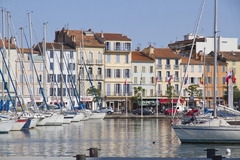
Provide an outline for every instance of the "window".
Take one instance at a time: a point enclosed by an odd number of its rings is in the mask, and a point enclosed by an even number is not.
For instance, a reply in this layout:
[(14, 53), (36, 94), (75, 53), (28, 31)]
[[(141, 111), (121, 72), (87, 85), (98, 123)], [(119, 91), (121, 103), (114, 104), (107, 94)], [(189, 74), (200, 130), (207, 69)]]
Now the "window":
[(64, 62), (60, 63), (60, 70), (63, 71), (64, 69), (64, 63), (62, 63)]
[(90, 51), (88, 55), (88, 58), (91, 62), (93, 59), (93, 52)]
[(190, 77), (190, 84), (194, 84), (194, 77)]
[(153, 73), (153, 66), (150, 66), (150, 73)]
[(150, 89), (150, 96), (153, 96), (153, 89)]
[(146, 84), (145, 79), (145, 77), (142, 77), (142, 84)]
[(98, 60), (102, 60), (102, 53), (100, 52), (98, 52)]
[(232, 63), (233, 67), (235, 65), (235, 61), (233, 59)]
[(106, 42), (106, 49), (108, 52), (111, 48), (111, 43), (110, 42)]
[(161, 71), (158, 71), (157, 74), (158, 80), (159, 78), (159, 81), (162, 76)]
[(218, 90), (215, 91), (217, 98), (219, 95), (218, 94)]
[(59, 96), (63, 95), (61, 93), (61, 88), (58, 88), (58, 91), (57, 95)]
[(20, 78), (19, 82), (22, 83), (23, 81), (23, 74), (20, 74), (19, 77)]
[(100, 82), (98, 82), (97, 87), (97, 89), (101, 91), (102, 89), (102, 83)]
[(29, 64), (29, 70), (33, 70), (33, 63), (31, 61)]
[(57, 82), (61, 82), (61, 74), (58, 74), (57, 77)]
[(198, 72), (202, 72), (202, 65), (199, 65), (198, 68)]
[(90, 75), (93, 74), (93, 70), (92, 67), (89, 67), (88, 70), (88, 72)]
[(223, 78), (222, 76), (222, 84), (225, 84), (225, 80), (226, 81), (224, 76)]
[(98, 68), (97, 73), (98, 75), (102, 75), (102, 69), (100, 68)]
[(170, 65), (170, 59), (166, 59), (166, 64), (169, 65)]
[(142, 66), (142, 72), (146, 73), (144, 72), (147, 72), (145, 70), (145, 66)]
[(39, 75), (39, 81), (42, 82), (42, 75)]
[(53, 70), (54, 68), (53, 62), (50, 62), (50, 70)]
[(210, 72), (210, 67), (211, 66), (207, 65), (207, 72)]
[(155, 78), (154, 77), (150, 77), (150, 83), (153, 84), (155, 82)]
[(126, 56), (125, 63), (129, 63), (129, 55), (127, 54)]
[(210, 97), (210, 95), (211, 91), (209, 90), (207, 90), (207, 96)]
[(170, 77), (170, 71), (166, 71), (166, 76), (169, 77)]
[(111, 55), (109, 54), (105, 55), (107, 56), (107, 63), (110, 63), (111, 61)]
[(116, 63), (120, 63), (120, 55), (118, 53), (116, 56)]
[(134, 77), (134, 84), (137, 84), (137, 77)]
[(177, 59), (175, 59), (175, 65), (179, 65), (179, 60)]
[(186, 72), (187, 66), (188, 65), (183, 65), (183, 72)]
[(191, 65), (191, 72), (194, 72), (194, 65)]
[(125, 72), (124, 77), (126, 78), (130, 78), (129, 72), (130, 73), (129, 69), (125, 69)]
[(120, 69), (116, 69), (115, 72), (115, 77), (117, 78), (121, 78), (121, 73)]
[(39, 70), (42, 71), (43, 71), (43, 63), (39, 63)]
[(29, 75), (29, 79), (30, 83), (33, 83), (33, 75)]
[(222, 66), (222, 72), (226, 72), (226, 66)]
[(107, 78), (111, 78), (111, 69), (107, 69), (107, 75), (106, 76)]
[(70, 51), (70, 58), (73, 59), (73, 51)]
[(52, 49), (50, 52), (50, 58), (54, 58), (54, 53)]
[(207, 82), (208, 84), (212, 84), (212, 77), (207, 77)]
[(82, 74), (84, 74), (84, 67), (80, 67), (79, 69), (79, 73)]
[(179, 77), (179, 72), (177, 71), (175, 71), (175, 77), (179, 78), (177, 77)]
[(137, 73), (137, 66), (134, 66), (134, 73)]

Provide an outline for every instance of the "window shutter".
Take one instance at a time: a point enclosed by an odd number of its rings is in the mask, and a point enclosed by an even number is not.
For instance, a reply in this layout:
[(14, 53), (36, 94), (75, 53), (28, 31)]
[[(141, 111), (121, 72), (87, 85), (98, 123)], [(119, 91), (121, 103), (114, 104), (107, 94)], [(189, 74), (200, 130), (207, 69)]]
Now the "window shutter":
[(116, 95), (116, 84), (114, 84), (114, 95)]

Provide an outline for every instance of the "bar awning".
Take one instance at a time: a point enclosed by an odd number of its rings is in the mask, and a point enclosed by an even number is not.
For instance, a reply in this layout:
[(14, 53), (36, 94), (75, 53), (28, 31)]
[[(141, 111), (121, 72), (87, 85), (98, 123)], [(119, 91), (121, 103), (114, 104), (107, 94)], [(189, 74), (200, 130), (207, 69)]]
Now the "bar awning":
[[(178, 99), (170, 99), (164, 98), (166, 99), (161, 99), (160, 98), (159, 103), (171, 103), (169, 102), (173, 101), (173, 103), (177, 103)], [(184, 102), (181, 98), (180, 101), (180, 103), (183, 103)]]

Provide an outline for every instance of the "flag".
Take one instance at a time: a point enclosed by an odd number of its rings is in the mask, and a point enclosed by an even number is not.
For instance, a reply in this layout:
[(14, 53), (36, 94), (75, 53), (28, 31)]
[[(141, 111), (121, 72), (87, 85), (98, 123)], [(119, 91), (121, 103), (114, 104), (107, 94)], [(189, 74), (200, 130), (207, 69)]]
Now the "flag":
[(124, 82), (124, 85), (128, 84), (127, 83), (127, 77)]
[(171, 74), (168, 78), (168, 84), (171, 84), (171, 81), (173, 77)]
[(185, 77), (184, 85), (186, 85), (188, 80), (188, 74), (187, 77)]
[(225, 80), (228, 84), (229, 79), (231, 79), (232, 75), (232, 71), (228, 71), (230, 72), (226, 72)]
[(233, 69), (232, 71), (232, 82), (235, 83), (236, 83), (236, 79)]
[(156, 76), (155, 85), (157, 85), (158, 80), (158, 76), (157, 78)]
[(203, 85), (204, 85), (204, 78), (202, 73), (202, 77), (200, 79), (200, 84)]

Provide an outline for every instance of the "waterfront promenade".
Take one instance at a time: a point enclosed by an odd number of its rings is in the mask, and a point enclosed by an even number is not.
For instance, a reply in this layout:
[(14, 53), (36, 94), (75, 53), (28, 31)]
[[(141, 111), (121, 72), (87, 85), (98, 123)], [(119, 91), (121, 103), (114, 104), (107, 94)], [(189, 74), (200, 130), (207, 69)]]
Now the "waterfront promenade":
[(131, 113), (126, 113), (128, 114), (119, 112), (114, 112), (114, 113), (110, 115), (106, 115), (104, 119), (142, 119), (140, 118), (149, 119), (162, 119), (167, 118), (165, 119), (171, 118), (171, 116), (167, 116), (162, 113), (158, 113), (158, 116), (156, 113), (153, 115), (142, 115), (144, 116), (139, 115), (135, 115)]

